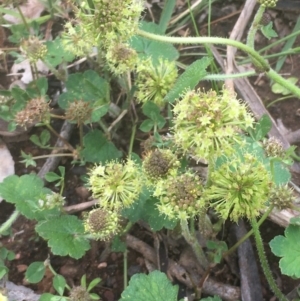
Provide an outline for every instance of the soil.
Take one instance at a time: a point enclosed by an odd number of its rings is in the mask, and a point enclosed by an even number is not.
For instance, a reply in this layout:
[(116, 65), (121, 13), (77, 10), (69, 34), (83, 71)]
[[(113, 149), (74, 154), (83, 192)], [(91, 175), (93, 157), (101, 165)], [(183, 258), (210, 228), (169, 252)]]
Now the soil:
[[(54, 292), (52, 285), (52, 273), (48, 270), (46, 275), (40, 283), (33, 285), (26, 282), (24, 275), (27, 267), (34, 261), (45, 261), (48, 257), (55, 270), (66, 278), (70, 286), (78, 285), (83, 274), (87, 275), (88, 282), (99, 276), (102, 281), (93, 291), (99, 295), (103, 301), (114, 301), (119, 299), (123, 289), (123, 264), (124, 260), (123, 253), (105, 253), (107, 245), (102, 242), (92, 242), (92, 248), (79, 261), (68, 257), (61, 257), (52, 255), (46, 243), (36, 234), (34, 229), (35, 223), (20, 216), (12, 227), (10, 236), (1, 238), (1, 243), (8, 249), (15, 253), (15, 259), (6, 263), (9, 269), (9, 280), (17, 284), (28, 286), (37, 293)], [(212, 35), (228, 37), (238, 17), (242, 5), (241, 1), (224, 0), (215, 2), (212, 7), (212, 24), (211, 29)], [(67, 187), (64, 193), (67, 201), (67, 206), (88, 201), (90, 194), (84, 187), (80, 177), (86, 172), (86, 167), (72, 167), (69, 160), (65, 160), (60, 163), (66, 166), (67, 174)], [(262, 234), (264, 238), (267, 255), (278, 284), (285, 294), (289, 293), (299, 282), (293, 280), (280, 274), (278, 263), (279, 259), (272, 254), (268, 248), (268, 242), (276, 235), (283, 234), (284, 229), (271, 222), (266, 222), (262, 227)], [(297, 98), (292, 97), (269, 107), (269, 111), (275, 119), (281, 119), (283, 123), (288, 129), (295, 130), (299, 129), (300, 116), (296, 112), (300, 109), (300, 104)], [(19, 163), (21, 150), (34, 155), (40, 155), (44, 153), (28, 140), (28, 136), (24, 136), (24, 141), (6, 141), (7, 145), (13, 156), (16, 163), (16, 174), (21, 175), (33, 172), (38, 172), (44, 162), (40, 160), (36, 168), (25, 168), (24, 164)], [(218, 266), (212, 271), (212, 275), (221, 283), (239, 286), (240, 282), (239, 275), (235, 272), (228, 262)], [(266, 106), (279, 97), (271, 91), (269, 81), (266, 77), (252, 77), (251, 82)], [(286, 35), (292, 31), (295, 24), (295, 15), (274, 10), (270, 12), (278, 31)], [(145, 260), (141, 254), (128, 248), (127, 256), (129, 276), (139, 272), (148, 272)], [(288, 76), (294, 76), (300, 79), (299, 56), (298, 54), (288, 56), (280, 72)], [(154, 246), (154, 240), (142, 225), (136, 225), (129, 233)], [(14, 209), (12, 205), (3, 201), (0, 205), (0, 225), (4, 222)], [(269, 288), (261, 270), (260, 275), (264, 300), (276, 300)], [(195, 17), (198, 22), (201, 35), (207, 35), (206, 19), (201, 17), (205, 14), (201, 13)], [(272, 42), (259, 35), (256, 44), (258, 50)], [(225, 225), (223, 240), (230, 242), (229, 225)], [(160, 7), (154, 3), (152, 8), (156, 21), (161, 11)], [(176, 253), (169, 251), (173, 260), (178, 261), (182, 245)], [(268, 54), (277, 53), (282, 46), (281, 44), (279, 48), (271, 49)], [(33, 128), (29, 134), (39, 132), (40, 128)], [(178, 1), (177, 13), (183, 10), (180, 7), (181, 1)], [(136, 152), (140, 152), (138, 141), (135, 145)], [(300, 45), (300, 37), (296, 39), (295, 46)], [(272, 65), (276, 64), (276, 59), (270, 61)], [(121, 141), (119, 147), (125, 148)], [(123, 138), (129, 135), (124, 133)], [(72, 139), (77, 139), (76, 134)], [(193, 35), (192, 25), (190, 29)]]

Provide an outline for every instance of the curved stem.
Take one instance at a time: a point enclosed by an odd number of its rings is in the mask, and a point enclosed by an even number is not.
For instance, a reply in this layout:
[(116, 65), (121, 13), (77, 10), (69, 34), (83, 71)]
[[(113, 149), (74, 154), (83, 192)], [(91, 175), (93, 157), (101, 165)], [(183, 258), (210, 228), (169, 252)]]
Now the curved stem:
[[(253, 229), (252, 229), (245, 235), (236, 243), (228, 250), (222, 254), (223, 258), (231, 254), (246, 240), (253, 234)], [(259, 227), (263, 222), (264, 222), (274, 208), (273, 204), (272, 206), (269, 207), (257, 223)]]
[(279, 289), (272, 275), (272, 273), (269, 266), (266, 255), (264, 251), (263, 242), (259, 231), (259, 227), (257, 222), (255, 218), (251, 220), (251, 223), (253, 230), (255, 240), (261, 265), (269, 285), (271, 289), (279, 300), (282, 301), (288, 301), (288, 300)]
[(0, 230), (0, 237), (1, 235), (1, 234), (9, 229), (14, 222), (18, 217), (20, 214), (21, 213), (17, 210), (15, 210), (7, 220), (1, 225)]
[(268, 77), (283, 86), (290, 90), (292, 93), (298, 97), (300, 97), (300, 88), (299, 88), (279, 75), (278, 73), (271, 69), (267, 61), (257, 52), (249, 46), (237, 41), (229, 39), (216, 37), (170, 37), (149, 33), (139, 29), (137, 32), (138, 35), (154, 40), (176, 44), (220, 44), (232, 46), (237, 48), (247, 53), (252, 59), (261, 69), (265, 71)]
[(254, 49), (255, 48), (254, 46), (255, 36), (257, 31), (261, 25), (260, 24), (262, 18), (265, 11), (265, 6), (264, 8), (261, 4), (259, 8), (260, 9), (258, 9), (254, 18), (251, 26), (248, 32), (247, 41), (247, 45), (252, 48)]
[(187, 242), (192, 248), (197, 259), (199, 263), (205, 270), (209, 267), (209, 263), (202, 248), (199, 243), (195, 235), (193, 237), (191, 234), (189, 230), (188, 224), (187, 220), (180, 220), (181, 230), (182, 228), (182, 234)]

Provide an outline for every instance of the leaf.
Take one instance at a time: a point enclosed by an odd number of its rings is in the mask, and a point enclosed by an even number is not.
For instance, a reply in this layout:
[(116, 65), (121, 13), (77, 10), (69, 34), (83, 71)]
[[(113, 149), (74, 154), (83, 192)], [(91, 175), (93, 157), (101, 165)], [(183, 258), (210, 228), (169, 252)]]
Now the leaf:
[(123, 292), (119, 301), (146, 300), (149, 301), (177, 301), (178, 286), (173, 286), (172, 284), (165, 274), (159, 271), (154, 271), (147, 275), (143, 274), (136, 274), (132, 276), (128, 286)]
[(58, 293), (58, 294), (62, 296), (64, 292), (66, 284), (66, 280), (65, 279), (62, 275), (56, 274), (53, 279), (53, 286)]
[[(271, 88), (272, 92), (276, 94), (280, 94), (285, 95), (283, 96), (289, 95), (291, 94), (290, 90), (283, 86), (277, 83), (274, 83)], [(294, 77), (291, 77), (287, 78), (288, 81), (294, 84), (296, 84), (298, 80), (298, 78)]]
[(48, 172), (45, 176), (46, 181), (51, 182), (52, 182), (56, 181), (61, 180), (61, 176), (58, 175), (54, 172)]
[(143, 105), (142, 110), (143, 114), (150, 118), (151, 120), (155, 116), (159, 116), (160, 114), (160, 109), (155, 103), (148, 101), (150, 102), (147, 102)]
[(92, 114), (91, 122), (95, 122), (99, 121), (100, 117), (107, 112), (108, 108), (107, 104), (109, 103), (109, 85), (107, 81), (99, 76), (96, 72), (92, 70), (88, 70), (83, 73), (79, 73), (71, 74), (68, 78), (66, 84), (67, 92), (62, 93), (59, 97), (58, 103), (61, 108), (66, 109), (70, 103), (76, 100), (81, 100), (87, 102), (89, 102), (94, 110)]
[(104, 135), (98, 130), (95, 130), (90, 132), (84, 137), (83, 142), (84, 148), (81, 153), (81, 154), (85, 161), (89, 162), (100, 163), (104, 163), (108, 161), (120, 158), (122, 156), (122, 152), (119, 151), (112, 142), (108, 141)]
[(139, 128), (141, 131), (146, 132), (146, 133), (151, 131), (154, 126), (154, 122), (152, 121), (153, 120), (147, 119), (143, 121)]
[(31, 283), (36, 283), (40, 282), (43, 278), (45, 274), (45, 267), (44, 262), (34, 262), (30, 264), (26, 271), (25, 276), (28, 282), (29, 281)]
[(189, 90), (194, 89), (201, 79), (205, 77), (207, 73), (206, 68), (210, 65), (211, 61), (211, 59), (207, 57), (204, 57), (199, 60), (197, 60), (187, 67), (183, 74), (179, 77), (175, 83), (173, 88), (171, 90), (165, 97), (166, 100), (172, 103), (177, 99), (187, 90)]
[(127, 246), (125, 242), (120, 240), (120, 237), (119, 236), (115, 236), (112, 241), (111, 247), (111, 251), (114, 252), (125, 252), (127, 248)]
[(257, 141), (258, 141), (265, 137), (271, 129), (272, 127), (272, 122), (270, 118), (267, 114), (264, 114), (259, 120), (254, 129), (252, 133), (251, 133), (253, 138)]
[(88, 239), (84, 237), (84, 228), (83, 224), (76, 216), (64, 215), (65, 216), (56, 217), (48, 221), (41, 222), (36, 226), (36, 230), (39, 235), (45, 239), (48, 240), (48, 244), (52, 251), (54, 255), (66, 256), (68, 255), (76, 259), (81, 258), (90, 247)]
[[(155, 41), (142, 37), (138, 36), (134, 36), (130, 42), (130, 46), (135, 49), (141, 59), (146, 59), (151, 57), (154, 64), (158, 63), (158, 59), (161, 58), (166, 59), (170, 61), (174, 61), (179, 58), (179, 54), (175, 47), (172, 44)], [(145, 31), (152, 33), (161, 34), (161, 29), (157, 24), (153, 23), (149, 23), (142, 21), (140, 28)]]
[(56, 67), (57, 66), (63, 62), (70, 62), (74, 60), (74, 54), (65, 50), (65, 48), (62, 43), (61, 39), (57, 37), (54, 41), (48, 41), (44, 44), (47, 46), (47, 54), (45, 58), (45, 61), (49, 63), (52, 67)]
[(279, 262), (279, 265), (282, 273), (291, 277), (300, 278), (300, 238), (299, 240), (300, 234), (300, 226), (290, 225), (285, 229), (285, 236), (280, 235), (275, 237), (270, 243), (271, 250), (277, 257), (282, 257)]
[(38, 220), (44, 218), (51, 211), (39, 211), (39, 200), (42, 195), (46, 195), (52, 193), (48, 188), (44, 188), (44, 184), (42, 180), (37, 175), (31, 174), (19, 177), (15, 175), (7, 177), (0, 185), (0, 194), (7, 202), (15, 204), (17, 210), (22, 214), (29, 219), (36, 219)]
[(203, 298), (199, 301), (222, 301), (222, 300), (219, 296), (216, 296), (212, 297)]
[(273, 28), (273, 22), (271, 22), (265, 26), (262, 26), (261, 29), (262, 34), (268, 39), (274, 38), (279, 36), (278, 35), (274, 29)]

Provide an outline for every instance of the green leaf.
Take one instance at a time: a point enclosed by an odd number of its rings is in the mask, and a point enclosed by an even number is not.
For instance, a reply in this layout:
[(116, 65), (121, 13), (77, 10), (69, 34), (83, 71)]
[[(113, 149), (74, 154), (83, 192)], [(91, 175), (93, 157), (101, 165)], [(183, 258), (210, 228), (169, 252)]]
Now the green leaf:
[(81, 154), (85, 161), (89, 162), (98, 163), (104, 163), (108, 161), (120, 158), (122, 156), (122, 152), (119, 151), (112, 142), (108, 141), (106, 137), (98, 130), (95, 130), (90, 132), (84, 137), (83, 142), (84, 148), (81, 153)]
[(213, 252), (209, 252), (212, 256), (214, 264), (215, 263), (220, 263), (223, 257), (222, 256), (224, 252), (228, 250), (227, 244), (223, 241), (212, 241), (208, 240), (206, 244), (207, 248)]
[(160, 109), (155, 103), (148, 101), (150, 102), (146, 102), (143, 106), (142, 109), (143, 114), (153, 120), (152, 118), (154, 117), (154, 118), (160, 115)]
[(88, 239), (84, 237), (84, 227), (82, 222), (75, 216), (66, 215), (64, 216), (56, 217), (48, 221), (41, 222), (36, 226), (36, 230), (39, 235), (45, 239), (48, 240), (48, 244), (52, 251), (54, 255), (66, 256), (68, 255), (76, 259), (81, 258), (90, 247)]
[(49, 293), (45, 293), (43, 294), (42, 294), (39, 300), (40, 301), (69, 301), (69, 298), (61, 296), (57, 296)]
[(146, 133), (151, 131), (154, 126), (154, 122), (152, 121), (153, 120), (147, 119), (143, 121), (139, 128), (141, 131), (146, 132)]
[(259, 120), (256, 125), (252, 132), (250, 133), (254, 140), (258, 141), (265, 137), (271, 129), (272, 127), (272, 122), (270, 118), (267, 114), (264, 114)]
[(173, 286), (172, 284), (165, 274), (159, 271), (154, 271), (147, 275), (143, 274), (137, 274), (132, 277), (127, 288), (123, 292), (119, 301), (146, 300), (149, 301), (177, 301), (178, 286)]
[[(274, 83), (271, 88), (272, 92), (276, 94), (281, 94), (285, 96), (291, 94), (290, 90), (283, 86), (277, 83)], [(296, 84), (298, 80), (298, 78), (296, 77), (290, 77), (286, 79), (293, 84)]]
[(100, 278), (96, 278), (92, 280), (88, 286), (87, 291), (90, 292), (95, 286), (101, 282), (101, 279)]
[[(179, 53), (173, 45), (169, 43), (165, 43), (152, 40), (142, 37), (138, 36), (134, 36), (130, 42), (130, 46), (135, 49), (141, 59), (146, 59), (150, 57), (152, 58), (154, 64), (158, 63), (158, 59), (161, 58), (166, 59), (170, 61), (174, 61), (179, 58)], [(143, 30), (152, 33), (161, 34), (161, 29), (157, 24), (153, 23), (149, 23), (142, 21), (140, 27)]]
[(61, 275), (58, 274), (54, 276), (53, 281), (53, 286), (58, 293), (58, 294), (62, 296), (64, 292), (66, 286), (66, 282), (65, 278)]
[(37, 175), (31, 174), (29, 175), (24, 175), (20, 177), (13, 175), (6, 178), (4, 180), (0, 185), (0, 194), (7, 202), (15, 204), (17, 210), (22, 214), (29, 219), (36, 219), (38, 220), (44, 218), (51, 211), (40, 211), (39, 200), (42, 195), (46, 195), (52, 193), (48, 188), (44, 188), (44, 184), (42, 180)]
[(127, 248), (127, 246), (125, 242), (120, 240), (120, 237), (119, 236), (115, 236), (113, 239), (111, 247), (111, 251), (114, 252), (125, 252)]
[(58, 175), (54, 172), (48, 172), (45, 176), (46, 181), (50, 182), (54, 182), (60, 180), (61, 178), (62, 177)]
[(48, 147), (47, 143), (48, 143), (51, 137), (50, 132), (46, 129), (45, 129), (41, 132), (40, 136), (38, 136), (35, 134), (30, 137), (30, 141), (31, 141), (38, 146), (42, 148), (47, 147)]
[(47, 54), (45, 58), (45, 61), (49, 63), (52, 67), (56, 67), (57, 66), (63, 62), (70, 62), (74, 60), (75, 56), (70, 52), (66, 51), (66, 49), (63, 45), (61, 39), (57, 37), (54, 41), (48, 41), (44, 44), (47, 46)]
[(21, 154), (22, 158), (23, 158), (25, 159), (20, 161), (20, 162), (25, 164), (26, 167), (31, 166), (32, 166), (36, 167), (36, 163), (31, 154), (27, 154), (21, 150)]
[(45, 273), (45, 267), (44, 262), (34, 262), (30, 264), (26, 271), (25, 276), (28, 282), (32, 283), (36, 283), (40, 282), (43, 278)]
[(199, 60), (197, 60), (187, 67), (183, 74), (178, 78), (170, 92), (166, 95), (165, 99), (170, 102), (172, 103), (177, 99), (187, 90), (190, 90), (195, 88), (195, 87), (199, 82), (199, 81), (207, 75), (206, 68), (210, 65), (211, 61), (211, 59), (207, 57), (204, 57)]
[(262, 34), (268, 39), (274, 38), (279, 36), (278, 35), (274, 29), (273, 28), (273, 22), (271, 22), (265, 26), (262, 26), (261, 29)]
[(282, 273), (291, 277), (300, 278), (300, 238), (299, 240), (300, 234), (300, 226), (290, 225), (285, 229), (285, 236), (279, 235), (281, 236), (276, 236), (272, 241), (271, 239), (270, 246), (272, 251), (277, 257), (282, 257), (279, 262), (279, 265)]
[(91, 122), (95, 122), (99, 121), (100, 117), (107, 112), (108, 108), (109, 98), (109, 85), (107, 81), (99, 76), (95, 71), (89, 70), (83, 73), (79, 73), (71, 74), (68, 78), (66, 84), (67, 92), (62, 93), (59, 98), (58, 103), (61, 108), (66, 109), (70, 103), (76, 100), (81, 100), (89, 103), (94, 110), (92, 114)]

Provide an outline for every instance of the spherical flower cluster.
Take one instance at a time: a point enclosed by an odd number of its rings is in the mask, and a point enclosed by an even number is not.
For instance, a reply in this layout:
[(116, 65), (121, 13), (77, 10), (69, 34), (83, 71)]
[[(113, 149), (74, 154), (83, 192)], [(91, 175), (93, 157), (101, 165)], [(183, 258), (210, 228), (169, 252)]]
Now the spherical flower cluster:
[(65, 202), (65, 198), (60, 195), (61, 194), (55, 193), (53, 192), (52, 194), (48, 194), (41, 197), (38, 202), (41, 209), (47, 209), (58, 208), (62, 208)]
[(78, 55), (85, 55), (90, 51), (92, 46), (96, 46), (100, 49), (106, 50), (113, 44), (126, 42), (134, 35), (138, 28), (138, 24), (141, 13), (144, 9), (142, 0), (100, 0), (92, 2), (94, 6), (91, 14), (91, 10), (87, 3), (83, 3), (80, 8), (74, 7), (74, 11), (78, 25), (77, 30), (71, 28), (73, 27), (67, 24), (65, 35), (64, 33), (65, 40), (74, 41), (74, 48), (72, 51), (72, 44), (68, 42), (69, 50)]
[(70, 52), (77, 56), (86, 56), (92, 53), (92, 48), (95, 44), (94, 40), (93, 42), (93, 37), (90, 36), (89, 32), (86, 32), (84, 28), (81, 24), (74, 25), (70, 22), (65, 23), (65, 30), (63, 34), (62, 35), (62, 42), (64, 46), (65, 49)]
[(70, 301), (92, 301), (86, 288), (85, 288), (81, 286), (74, 286), (70, 291), (69, 297)]
[(34, 36), (31, 36), (27, 39), (23, 39), (21, 42), (20, 46), (22, 51), (31, 62), (36, 62), (40, 59), (42, 59), (46, 56), (47, 52), (47, 48), (38, 38)]
[(105, 165), (100, 165), (93, 168), (90, 173), (89, 184), (95, 198), (99, 199), (99, 206), (111, 210), (118, 210), (122, 208), (131, 206), (138, 198), (142, 188), (144, 180), (138, 167), (133, 160), (128, 159), (127, 162), (121, 163), (114, 161), (109, 162)]
[(270, 157), (272, 157), (284, 159), (286, 155), (285, 151), (282, 144), (279, 140), (274, 137), (270, 137), (270, 138), (263, 141), (263, 147), (267, 156)]
[(76, 100), (72, 102), (68, 104), (68, 106), (65, 113), (66, 117), (67, 120), (74, 121), (79, 125), (87, 122), (90, 121), (92, 114), (93, 110), (90, 105), (90, 103), (82, 100)]
[(184, 220), (195, 216), (202, 212), (202, 211), (205, 206), (205, 201), (202, 197), (203, 193), (203, 186), (200, 178), (196, 175), (187, 171), (186, 173), (168, 178), (164, 180), (158, 182), (155, 189), (154, 196), (159, 198), (160, 202), (158, 205), (158, 209), (161, 214), (163, 214), (172, 219), (182, 219)]
[(161, 178), (165, 178), (170, 175), (176, 175), (178, 169), (180, 165), (180, 163), (177, 158), (175, 154), (170, 150), (160, 149), (156, 149), (156, 150), (148, 152), (143, 161), (143, 169), (148, 179), (151, 183), (156, 182)]
[(128, 45), (124, 43), (114, 43), (116, 44), (111, 44), (107, 51), (106, 56), (106, 61), (110, 70), (117, 75), (124, 74), (122, 73), (133, 71), (138, 61), (138, 57), (137, 52)]
[(26, 105), (24, 109), (18, 112), (15, 116), (15, 122), (19, 125), (25, 128), (26, 128), (35, 124), (35, 123), (43, 121), (44, 123), (49, 122), (50, 114), (50, 108), (48, 102), (42, 97), (40, 98), (31, 99)]
[(230, 157), (218, 168), (210, 173), (210, 185), (206, 190), (205, 194), (207, 199), (212, 201), (211, 205), (224, 220), (228, 218), (236, 222), (241, 218), (245, 217), (250, 220), (260, 214), (260, 211), (266, 208), (266, 202), (268, 201), (272, 185), (272, 180), (271, 175), (266, 169), (264, 165), (255, 157), (249, 154), (245, 153), (242, 159), (238, 157)]
[(144, 102), (151, 101), (160, 107), (164, 107), (165, 103), (164, 98), (173, 86), (178, 76), (177, 69), (175, 62), (160, 58), (158, 63), (154, 63), (151, 58), (150, 59), (142, 61), (138, 64), (137, 69), (137, 78), (135, 83), (138, 89), (136, 95), (138, 102)]
[(293, 194), (293, 189), (289, 188), (288, 185), (282, 185), (280, 186), (276, 186), (271, 190), (270, 199), (269, 198), (270, 203), (280, 210), (287, 209), (291, 208), (295, 199), (294, 192)]
[(89, 212), (85, 220), (84, 227), (85, 225), (85, 232), (92, 234), (94, 239), (99, 240), (106, 241), (104, 240), (109, 240), (115, 235), (119, 233), (120, 229), (120, 217), (118, 212), (104, 209), (102, 208), (98, 208)]
[(190, 153), (198, 158), (207, 160), (213, 156), (218, 156), (222, 154), (232, 152), (232, 143), (239, 140), (239, 131), (248, 127), (252, 127), (254, 120), (252, 116), (247, 112), (247, 107), (238, 100), (226, 89), (219, 95), (211, 90), (205, 93), (199, 90), (195, 91), (188, 91), (183, 97), (173, 108), (174, 115), (174, 137), (175, 143), (185, 151)]
[(278, 1), (279, 0), (257, 0), (258, 4), (259, 2), (261, 6), (266, 7), (275, 7)]

